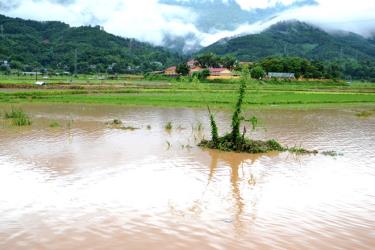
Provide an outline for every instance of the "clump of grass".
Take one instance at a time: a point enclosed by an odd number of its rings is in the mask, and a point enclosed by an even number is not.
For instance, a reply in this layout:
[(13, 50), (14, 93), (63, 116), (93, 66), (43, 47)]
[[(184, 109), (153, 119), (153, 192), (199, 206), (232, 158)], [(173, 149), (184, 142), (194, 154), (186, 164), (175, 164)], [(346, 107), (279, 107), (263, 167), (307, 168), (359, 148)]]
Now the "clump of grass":
[(140, 128), (130, 126), (126, 126), (124, 127), (120, 127), (117, 129), (126, 130), (131, 130), (129, 131), (139, 130)]
[(325, 151), (321, 153), (326, 156), (330, 156), (335, 157), (343, 155), (342, 153), (338, 153), (335, 151)]
[(186, 145), (184, 144), (182, 145), (181, 146), (182, 149), (186, 149), (189, 150), (193, 148), (191, 145), (187, 144)]
[(121, 120), (117, 119), (115, 119), (110, 123), (113, 125), (122, 125), (123, 124)]
[(265, 153), (273, 151), (284, 151), (288, 150), (280, 144), (274, 140), (264, 141), (252, 140), (245, 138), (243, 140), (240, 144), (234, 144), (232, 139), (233, 137), (231, 133), (226, 135), (218, 138), (218, 140), (215, 144), (213, 141), (203, 140), (200, 142), (198, 146), (208, 148), (214, 149), (218, 149), (224, 151), (231, 151), (251, 153)]
[(168, 122), (165, 126), (165, 130), (170, 131), (171, 131), (173, 127), (172, 122)]
[(53, 128), (57, 128), (61, 126), (60, 125), (58, 122), (54, 121), (55, 122), (50, 123), (49, 127)]
[(179, 130), (186, 130), (186, 128), (185, 128), (180, 125), (176, 128)]
[(166, 141), (168, 151), (170, 149), (172, 145), (171, 144), (169, 141)]
[(290, 152), (297, 154), (318, 154), (318, 151), (316, 150), (312, 150), (312, 151), (304, 149), (305, 148), (297, 147), (294, 147), (286, 149)]
[(105, 123), (107, 124), (111, 126), (111, 127), (115, 129), (126, 130), (132, 131), (140, 129), (141, 128), (130, 126), (125, 126), (123, 122), (122, 121), (118, 119), (113, 119), (115, 120)]
[(11, 108), (13, 109), (9, 112), (5, 112), (4, 114), (4, 118), (7, 119), (12, 119), (12, 124), (16, 126), (27, 126), (31, 125), (31, 121), (28, 115), (21, 109), (17, 109)]
[(288, 151), (298, 153), (315, 153), (315, 151), (310, 151), (300, 148), (293, 148), (289, 149), (283, 146), (275, 140), (262, 141), (249, 139), (245, 137), (247, 131), (244, 125), (242, 135), (240, 131), (241, 122), (249, 122), (251, 125), (253, 130), (255, 130), (258, 124), (258, 119), (254, 116), (249, 119), (245, 119), (242, 115), (242, 105), (245, 97), (246, 89), (246, 84), (249, 79), (249, 71), (248, 67), (243, 68), (241, 83), (239, 90), (239, 93), (234, 112), (232, 116), (232, 131), (224, 136), (219, 138), (217, 125), (213, 114), (208, 106), (211, 129), (211, 140), (202, 140), (198, 145), (198, 146), (225, 151), (231, 151), (251, 153), (264, 153), (274, 151)]
[(198, 122), (198, 123), (196, 127), (197, 131), (199, 132), (203, 131), (204, 128), (202, 122)]
[(362, 118), (366, 118), (372, 115), (373, 115), (373, 113), (369, 111), (362, 111), (357, 113), (356, 112), (356, 116)]

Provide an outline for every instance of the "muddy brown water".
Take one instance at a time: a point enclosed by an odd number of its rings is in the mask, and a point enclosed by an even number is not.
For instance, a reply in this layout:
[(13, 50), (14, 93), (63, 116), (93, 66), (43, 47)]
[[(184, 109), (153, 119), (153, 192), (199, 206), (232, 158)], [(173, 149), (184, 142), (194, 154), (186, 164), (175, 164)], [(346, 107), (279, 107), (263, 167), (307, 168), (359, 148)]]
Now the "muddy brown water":
[[(287, 153), (274, 153), (259, 155), (228, 153), (201, 149), (195, 146), (200, 138), (209, 136), (209, 127), (206, 110), (186, 109), (128, 108), (115, 106), (49, 105), (22, 105), (31, 116), (34, 125), (27, 128), (15, 128), (0, 119), (0, 249), (371, 249), (375, 249), (375, 117), (359, 118), (354, 114), (367, 108), (292, 110), (282, 109), (255, 111), (264, 126), (251, 134), (253, 138), (265, 139), (274, 138), (289, 146), (301, 146), (322, 151), (334, 150), (344, 155), (339, 156), (309, 155), (299, 156)], [(229, 128), (230, 112), (216, 111), (220, 132)], [(104, 123), (119, 118), (128, 126), (139, 127), (139, 130), (130, 131), (113, 128)], [(165, 131), (164, 126), (170, 120), (174, 126), (171, 132)], [(53, 120), (61, 125), (57, 128), (48, 127)], [(196, 129), (200, 121), (203, 125), (203, 130)], [(10, 107), (1, 105), (0, 111)]]

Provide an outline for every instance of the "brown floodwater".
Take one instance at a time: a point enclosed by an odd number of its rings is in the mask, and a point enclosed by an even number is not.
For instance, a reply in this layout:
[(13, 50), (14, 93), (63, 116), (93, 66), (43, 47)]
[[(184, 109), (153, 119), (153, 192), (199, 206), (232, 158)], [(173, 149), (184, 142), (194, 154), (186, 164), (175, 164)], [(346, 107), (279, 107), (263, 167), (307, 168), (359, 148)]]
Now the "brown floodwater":
[[(0, 118), (0, 249), (224, 249), (375, 249), (375, 115), (361, 119), (354, 114), (367, 108), (316, 109), (302, 110), (275, 109), (254, 111), (264, 126), (251, 134), (252, 138), (263, 139), (274, 138), (287, 146), (300, 146), (321, 151), (336, 150), (340, 155), (334, 157), (322, 155), (296, 155), (288, 153), (275, 153), (254, 155), (221, 152), (201, 149), (195, 146), (202, 137), (209, 138), (209, 127), (206, 110), (192, 109), (131, 108), (115, 106), (71, 105), (22, 105), (32, 117), (32, 127), (16, 128)], [(220, 132), (229, 129), (230, 112), (216, 111)], [(140, 128), (134, 131), (118, 129), (105, 123), (114, 119), (121, 119), (125, 125)], [(163, 128), (170, 120), (174, 128), (168, 132)], [(53, 129), (48, 125), (55, 121), (61, 126)], [(0, 110), (11, 108), (2, 104)], [(200, 121), (204, 129), (198, 129)]]

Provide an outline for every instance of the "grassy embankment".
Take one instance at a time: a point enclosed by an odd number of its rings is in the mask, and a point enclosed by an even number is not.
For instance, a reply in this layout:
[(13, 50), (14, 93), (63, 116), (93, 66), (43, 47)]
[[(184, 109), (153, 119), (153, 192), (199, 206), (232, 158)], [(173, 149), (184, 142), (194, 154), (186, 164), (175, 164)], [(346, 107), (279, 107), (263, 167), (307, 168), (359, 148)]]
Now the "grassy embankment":
[[(36, 87), (30, 77), (21, 77), (5, 78), (3, 75), (0, 79), (0, 103), (77, 103), (100, 104), (115, 104), (141, 106), (186, 107), (205, 107), (207, 103), (212, 107), (232, 107), (236, 100), (238, 84), (234, 82), (220, 83), (193, 83), (170, 81), (147, 81), (140, 77), (126, 76), (116, 80), (93, 80), (88, 76), (82, 76), (68, 83), (61, 80), (63, 78), (52, 78), (47, 80), (49, 86)], [(344, 83), (299, 81), (295, 82), (278, 82), (268, 81), (264, 82), (252, 81), (248, 85), (248, 94), (244, 101), (244, 105), (267, 106), (275, 105), (280, 106), (313, 107), (318, 105), (322, 106), (339, 105), (366, 104), (375, 105), (375, 85), (368, 83), (354, 83), (349, 85)]]

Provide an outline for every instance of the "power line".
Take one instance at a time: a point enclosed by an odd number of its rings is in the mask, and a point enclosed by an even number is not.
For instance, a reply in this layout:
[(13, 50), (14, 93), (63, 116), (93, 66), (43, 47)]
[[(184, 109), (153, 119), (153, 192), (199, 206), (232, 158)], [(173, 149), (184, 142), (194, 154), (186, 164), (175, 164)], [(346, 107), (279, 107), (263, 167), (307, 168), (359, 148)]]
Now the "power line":
[(284, 56), (288, 56), (287, 44), (284, 44)]
[(3, 25), (0, 25), (0, 28), (1, 38), (4, 38), (4, 29)]
[(342, 60), (343, 56), (343, 47), (340, 47), (340, 57)]
[(78, 58), (77, 53), (77, 49), (75, 49), (74, 62), (74, 75), (77, 75), (77, 63), (78, 59), (77, 56)]

